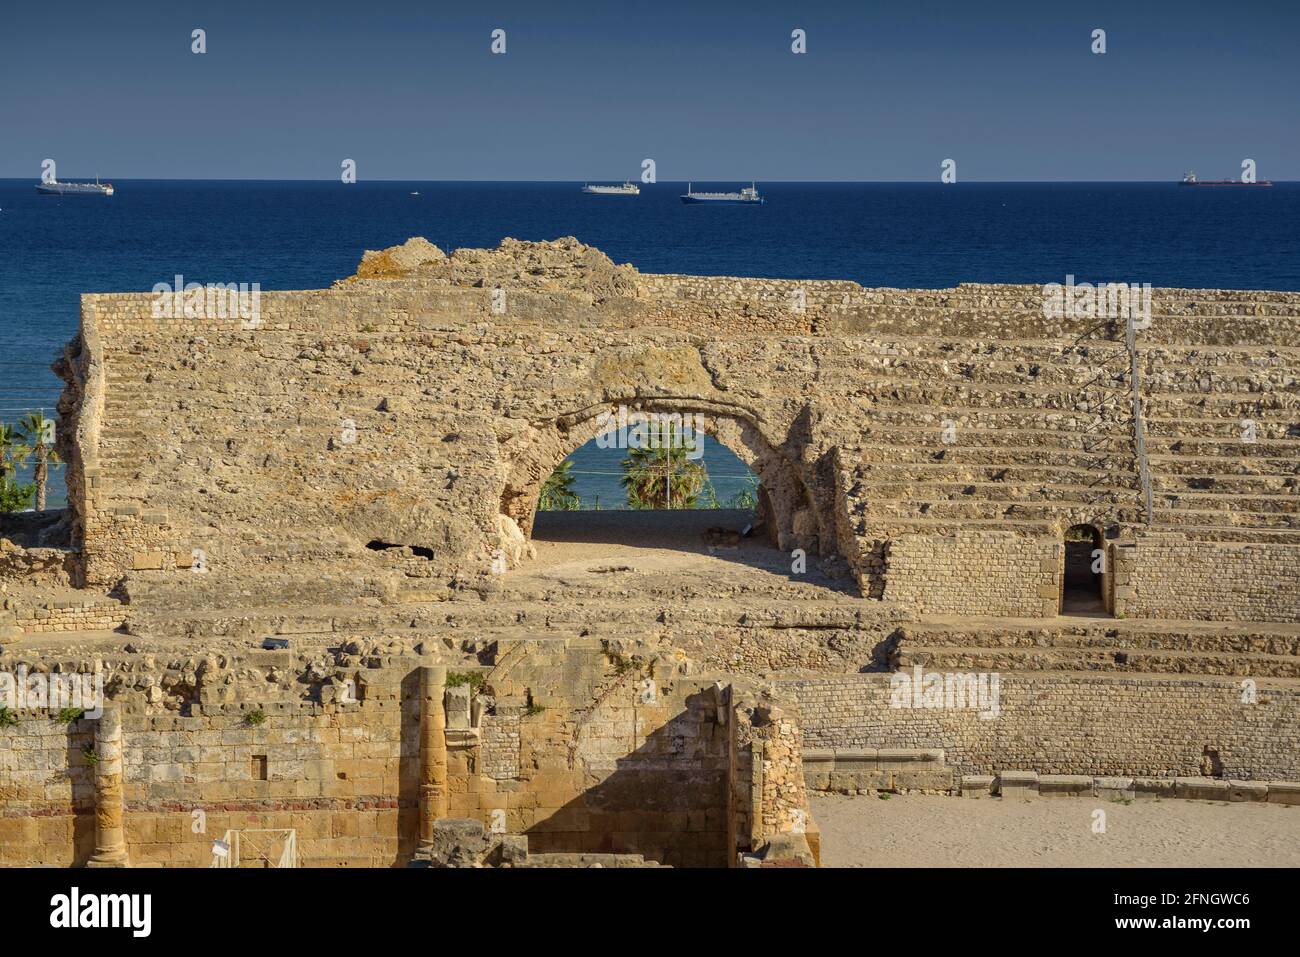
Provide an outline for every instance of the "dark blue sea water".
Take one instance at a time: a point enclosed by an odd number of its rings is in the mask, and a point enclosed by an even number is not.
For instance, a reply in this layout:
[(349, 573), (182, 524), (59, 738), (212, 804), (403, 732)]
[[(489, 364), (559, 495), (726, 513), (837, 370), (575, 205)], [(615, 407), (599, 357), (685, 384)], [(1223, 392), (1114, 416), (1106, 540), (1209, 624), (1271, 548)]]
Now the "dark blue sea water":
[[(1124, 281), (1166, 286), (1300, 290), (1300, 183), (1279, 184), (1271, 189), (1190, 189), (1164, 184), (760, 184), (765, 207), (685, 206), (677, 200), (685, 184), (644, 185), (640, 197), (588, 196), (566, 183), (404, 183), (115, 181), (114, 197), (52, 197), (35, 194), (32, 180), (0, 180), (0, 420), (31, 409), (51, 409), (61, 387), (47, 366), (77, 326), (80, 292), (145, 291), (179, 273), (189, 282), (259, 282), (263, 289), (317, 288), (352, 273), (364, 249), (379, 249), (420, 234), (443, 248), (496, 245), (503, 236), (536, 240), (572, 235), (643, 271), (854, 280), (868, 286), (945, 287), (961, 282), (1007, 282)], [(704, 458), (718, 474), (737, 471), (725, 450), (711, 444)], [(618, 488), (591, 478), (605, 505)], [(736, 188), (738, 183), (696, 183), (699, 188)]]

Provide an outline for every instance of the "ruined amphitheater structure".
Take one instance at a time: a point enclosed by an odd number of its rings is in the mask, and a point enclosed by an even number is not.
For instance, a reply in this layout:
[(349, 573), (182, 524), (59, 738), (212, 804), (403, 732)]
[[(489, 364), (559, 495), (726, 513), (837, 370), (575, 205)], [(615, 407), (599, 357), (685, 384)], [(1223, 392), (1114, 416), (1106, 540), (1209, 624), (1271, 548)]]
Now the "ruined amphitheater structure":
[[(936, 290), (865, 288), (851, 282), (643, 274), (571, 239), (446, 253), (420, 239), (364, 257), (356, 274), (322, 290), (262, 293), (258, 318), (157, 317), (151, 293), (83, 296), (80, 331), (61, 354), (58, 450), (67, 467), (67, 510), (5, 517), (0, 525), (0, 672), (101, 672), (113, 717), (55, 722), (40, 708), (10, 710), (0, 768), (0, 863), (208, 864), (213, 840), (240, 829), (294, 828), (303, 864), (445, 862), (723, 865), (819, 855), (808, 788), (1067, 792), (1106, 785), (1141, 794), (1300, 802), (1300, 604), (1299, 294), (1156, 288), (1150, 324), (1138, 330), (1119, 316), (1048, 316), (1041, 286), (968, 285)], [(577, 512), (549, 539), (536, 510), (541, 482), (617, 409), (694, 415), (760, 479), (759, 536), (703, 539), (710, 515), (661, 513), (662, 528), (618, 539), (619, 515)], [(899, 707), (889, 677), (914, 669), (999, 676), (997, 717), (958, 707)]]

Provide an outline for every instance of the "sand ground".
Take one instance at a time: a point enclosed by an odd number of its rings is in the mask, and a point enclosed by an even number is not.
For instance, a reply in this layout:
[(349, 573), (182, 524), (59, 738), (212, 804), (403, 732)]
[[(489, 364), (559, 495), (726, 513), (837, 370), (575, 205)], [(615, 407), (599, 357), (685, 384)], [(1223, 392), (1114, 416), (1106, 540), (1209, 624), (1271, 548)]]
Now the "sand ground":
[[(811, 795), (812, 812), (822, 834), (821, 864), (826, 867), (991, 867), (1017, 866), (1125, 867), (1300, 866), (1300, 808), (1271, 804), (1205, 802), (1182, 800), (1143, 800), (1125, 804), (1086, 798), (1057, 798), (1009, 801), (925, 795), (891, 795), (887, 801), (873, 796)], [(1105, 811), (1105, 833), (1093, 833), (1094, 810)]]

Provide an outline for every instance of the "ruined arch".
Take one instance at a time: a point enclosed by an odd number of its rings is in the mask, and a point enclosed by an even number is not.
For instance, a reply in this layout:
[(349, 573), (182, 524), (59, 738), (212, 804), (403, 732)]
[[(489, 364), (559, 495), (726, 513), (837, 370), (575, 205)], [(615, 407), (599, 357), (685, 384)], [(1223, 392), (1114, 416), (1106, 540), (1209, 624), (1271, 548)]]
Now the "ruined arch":
[(763, 495), (761, 507), (775, 530), (774, 540), (781, 549), (801, 548), (818, 555), (823, 547), (833, 547), (833, 542), (820, 540), (812, 497), (795, 464), (766, 438), (754, 416), (740, 407), (665, 397), (602, 403), (529, 430), (505, 448), (506, 472), (500, 510), (526, 538), (531, 538), (539, 495), (544, 481), (563, 460), (590, 441), (609, 430), (609, 417), (617, 417), (620, 404), (630, 412), (689, 413), (702, 415), (705, 432), (736, 454), (759, 478)]

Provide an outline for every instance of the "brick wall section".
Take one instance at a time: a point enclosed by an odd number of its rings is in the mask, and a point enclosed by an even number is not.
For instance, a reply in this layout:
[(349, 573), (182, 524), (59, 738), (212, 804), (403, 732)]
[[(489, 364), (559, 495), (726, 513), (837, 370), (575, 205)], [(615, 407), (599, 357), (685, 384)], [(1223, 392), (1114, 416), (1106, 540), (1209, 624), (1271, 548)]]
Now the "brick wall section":
[(1144, 618), (1171, 618), (1212, 621), (1239, 618), (1260, 621), (1296, 621), (1300, 615), (1300, 546), (1265, 543), (1240, 544), (1191, 541), (1177, 534), (1146, 536), (1137, 543), (1131, 579), (1132, 596), (1125, 605), (1126, 615)]
[(888, 674), (817, 678), (789, 682), (799, 701), (806, 747), (817, 749), (905, 748), (945, 750), (948, 765), (961, 773), (982, 774), (1007, 769), (1033, 770), (1040, 773), (1150, 776), (1201, 775), (1208, 749), (1216, 754), (1224, 777), (1259, 780), (1295, 780), (1300, 773), (1300, 689), (1260, 686), (1256, 704), (1243, 704), (1241, 679), (1114, 679), (1052, 674), (1028, 676), (1006, 673), (1000, 675), (1000, 717), (982, 720), (974, 710), (891, 708)]
[(4, 601), (13, 616), (12, 620), (18, 628), (27, 633), (68, 632), (114, 630), (123, 624), (126, 612), (122, 604), (114, 599), (98, 599), (92, 596), (84, 599), (71, 599), (32, 604)]
[(481, 774), (496, 780), (506, 780), (518, 777), (520, 769), (520, 714), (483, 716), (480, 730), (481, 738)]
[(950, 536), (904, 535), (892, 540), (887, 551), (884, 598), (915, 610), (919, 614), (944, 613), (959, 607), (965, 614), (1019, 617), (1055, 616), (1059, 604), (1058, 552), (1061, 546), (1056, 540), (1027, 538), (1010, 533), (984, 532)]

